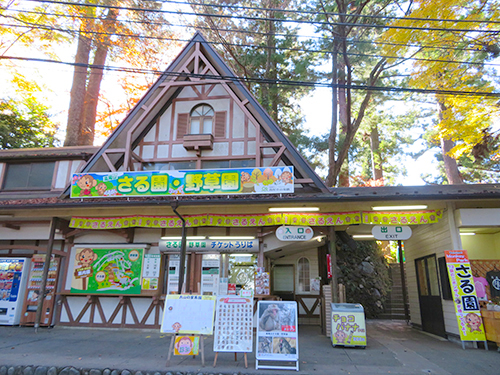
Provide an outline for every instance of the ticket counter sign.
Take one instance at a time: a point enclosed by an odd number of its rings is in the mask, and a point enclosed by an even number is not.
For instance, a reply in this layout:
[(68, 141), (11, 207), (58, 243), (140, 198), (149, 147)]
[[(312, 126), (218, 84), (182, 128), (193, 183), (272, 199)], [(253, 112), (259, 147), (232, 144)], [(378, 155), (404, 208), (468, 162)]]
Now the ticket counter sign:
[(186, 195), (249, 194), (263, 194), (294, 193), (294, 172), (292, 166), (279, 167), (226, 169), (202, 170), (136, 171), (97, 173), (83, 173), (73, 174), (71, 186), (71, 198), (103, 198), (157, 196)]
[(347, 303), (331, 303), (331, 322), (332, 332), (331, 337), (333, 346), (360, 346), (365, 347), (367, 344), (366, 333), (366, 329), (364, 309), (361, 304)]
[(477, 296), (469, 259), (466, 250), (454, 250), (450, 251), (445, 251), (446, 262), (452, 291), (456, 314), (460, 335), (461, 341), (486, 341), (485, 332), (480, 311), (480, 308)]

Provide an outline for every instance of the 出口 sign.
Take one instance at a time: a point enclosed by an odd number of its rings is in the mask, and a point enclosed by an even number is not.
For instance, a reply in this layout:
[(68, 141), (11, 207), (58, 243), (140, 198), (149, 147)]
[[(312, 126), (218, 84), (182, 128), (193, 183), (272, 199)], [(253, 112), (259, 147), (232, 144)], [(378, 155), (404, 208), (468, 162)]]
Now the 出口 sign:
[(383, 240), (387, 241), (394, 240), (406, 240), (410, 238), (412, 234), (412, 229), (408, 226), (393, 226), (384, 225), (380, 226), (374, 226), (372, 229), (372, 235), (378, 240)]

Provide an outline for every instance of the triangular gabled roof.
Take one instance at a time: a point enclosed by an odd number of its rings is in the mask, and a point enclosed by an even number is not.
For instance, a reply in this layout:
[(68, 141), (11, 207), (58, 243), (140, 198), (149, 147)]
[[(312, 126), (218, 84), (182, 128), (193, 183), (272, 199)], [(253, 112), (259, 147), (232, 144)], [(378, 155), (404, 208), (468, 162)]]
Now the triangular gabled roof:
[[(287, 165), (293, 165), (295, 169), (295, 181), (305, 187), (309, 187), (303, 191), (327, 192), (328, 188), (254, 97), (246, 87), (201, 34), (197, 32), (191, 40), (105, 142), (100, 149), (87, 163), (82, 172), (105, 172), (117, 170), (131, 170), (133, 166), (133, 160), (139, 160), (138, 156), (134, 154), (134, 149), (155, 124), (157, 120), (167, 109), (187, 85), (204, 84), (223, 85), (232, 98), (241, 108), (250, 121), (256, 125), (263, 137), (262, 147), (272, 148), (276, 154), (275, 159), (279, 159)], [(278, 161), (273, 159), (274, 164)]]

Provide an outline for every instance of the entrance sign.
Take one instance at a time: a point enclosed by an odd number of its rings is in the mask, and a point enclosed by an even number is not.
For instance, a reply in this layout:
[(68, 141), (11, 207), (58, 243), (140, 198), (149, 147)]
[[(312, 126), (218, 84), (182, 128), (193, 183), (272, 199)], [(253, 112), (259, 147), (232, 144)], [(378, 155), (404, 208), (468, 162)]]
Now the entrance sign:
[(281, 241), (307, 241), (313, 238), (314, 232), (312, 228), (307, 226), (282, 226), (276, 229), (276, 237)]
[(99, 198), (122, 197), (160, 196), (183, 195), (260, 194), (294, 193), (294, 173), (292, 165), (284, 167), (249, 168), (233, 169), (193, 170), (136, 171), (97, 173), (83, 173), (73, 174), (71, 188), (71, 198)]
[(161, 326), (161, 333), (187, 334), (213, 335), (214, 314), (215, 310), (215, 296), (185, 295), (167, 295), (165, 300), (164, 313)]
[(406, 240), (410, 238), (412, 234), (412, 229), (408, 226), (390, 226), (381, 225), (372, 227), (372, 233), (376, 240)]
[[(297, 303), (294, 301), (259, 301), (257, 309), (256, 362), (256, 369), (262, 368), (273, 369), (292, 369), (299, 370), (298, 355), (299, 351), (298, 342), (298, 326)], [(262, 361), (291, 361), (296, 363), (295, 367), (285, 366), (267, 366), (258, 363)]]
[(445, 251), (446, 262), (451, 286), (460, 335), (461, 341), (486, 341), (485, 333), (481, 315), (479, 303), (477, 297), (470, 264), (466, 250), (454, 250), (452, 251)]
[(251, 352), (253, 345), (253, 299), (233, 296), (219, 296), (217, 299), (217, 311), (215, 324), (214, 347), (214, 352)]

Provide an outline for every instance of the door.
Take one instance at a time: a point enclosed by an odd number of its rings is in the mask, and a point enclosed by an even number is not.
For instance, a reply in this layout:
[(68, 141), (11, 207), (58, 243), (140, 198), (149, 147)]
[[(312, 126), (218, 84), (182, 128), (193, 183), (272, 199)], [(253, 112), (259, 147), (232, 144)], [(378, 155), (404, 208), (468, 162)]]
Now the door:
[(273, 294), (279, 296), (282, 300), (295, 301), (295, 296), (294, 289), (295, 281), (294, 274), (295, 276), (294, 265), (275, 265), (273, 268)]
[(418, 289), (422, 326), (423, 331), (438, 335), (446, 338), (446, 335), (440, 290), (438, 278), (439, 278), (437, 264), (435, 255), (431, 255), (426, 257), (415, 260), (416, 268)]

